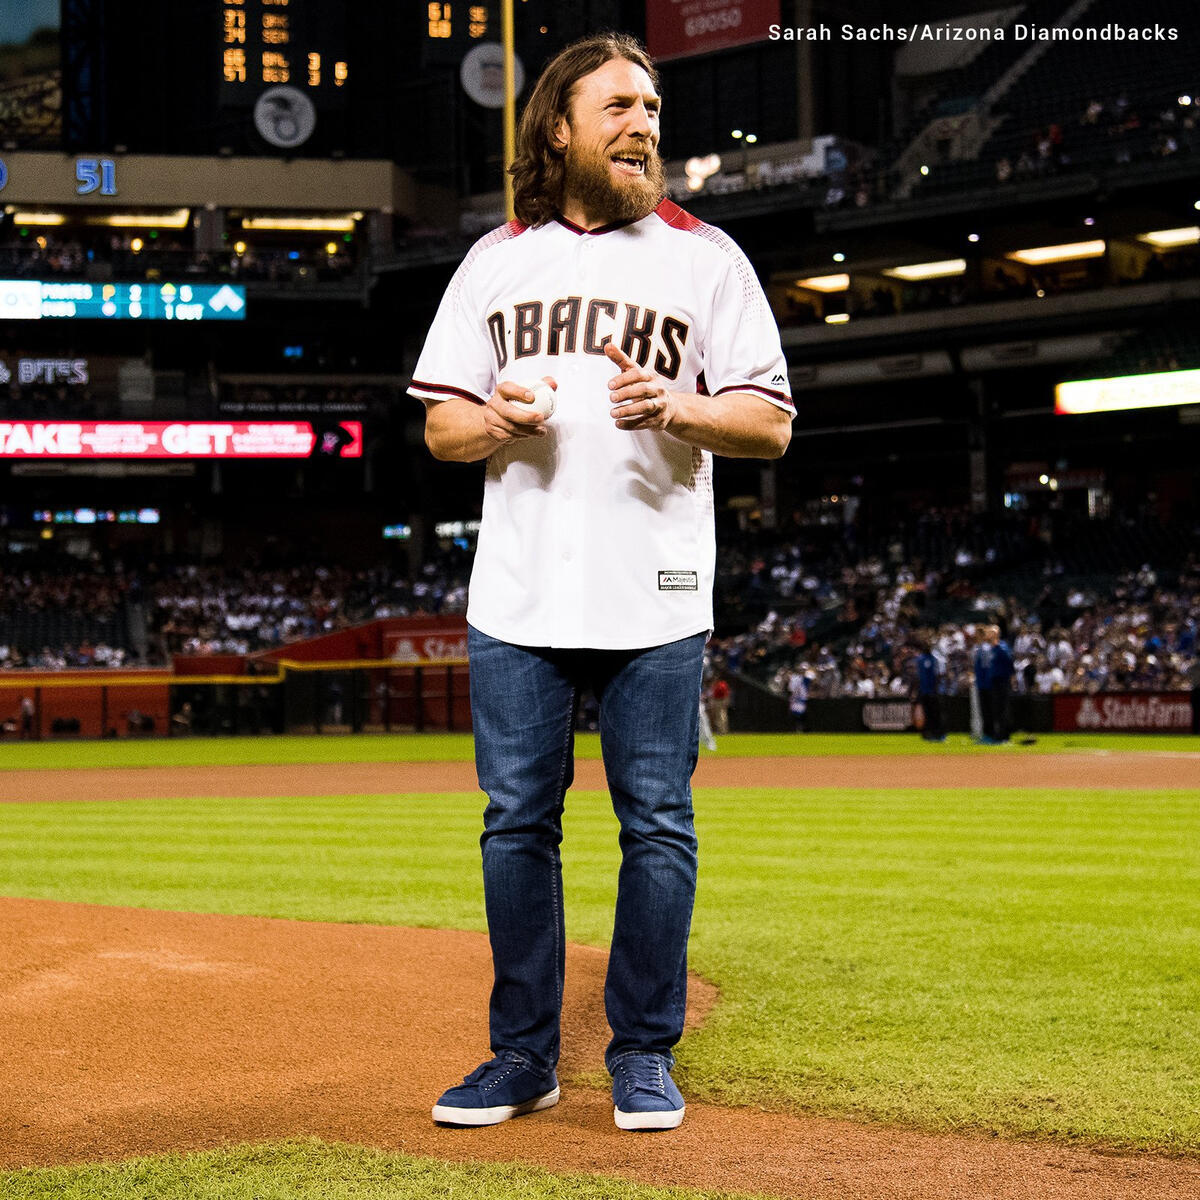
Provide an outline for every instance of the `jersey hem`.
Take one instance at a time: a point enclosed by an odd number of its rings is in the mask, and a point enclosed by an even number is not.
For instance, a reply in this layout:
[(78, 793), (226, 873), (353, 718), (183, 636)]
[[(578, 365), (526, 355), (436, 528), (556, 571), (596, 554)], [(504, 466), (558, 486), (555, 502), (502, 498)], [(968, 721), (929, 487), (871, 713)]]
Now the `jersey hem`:
[(516, 646), (533, 649), (570, 650), (637, 650), (650, 649), (688, 638), (702, 632), (711, 637), (714, 627), (712, 619), (699, 623), (689, 622), (679, 630), (660, 635), (656, 634), (648, 640), (637, 639), (631, 642), (623, 639), (591, 638), (582, 642), (532, 642), (522, 637), (509, 636), (497, 626), (484, 627), (468, 610), (467, 619), (469, 625), (489, 637)]

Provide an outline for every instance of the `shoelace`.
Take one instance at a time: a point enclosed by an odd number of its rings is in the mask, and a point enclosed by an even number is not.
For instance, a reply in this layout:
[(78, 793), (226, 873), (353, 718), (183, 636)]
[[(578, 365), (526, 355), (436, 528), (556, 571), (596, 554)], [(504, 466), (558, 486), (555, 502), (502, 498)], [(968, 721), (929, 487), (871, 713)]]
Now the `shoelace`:
[(501, 1072), (507, 1073), (524, 1065), (522, 1061), (516, 1058), (505, 1055), (500, 1055), (482, 1064), (464, 1078), (464, 1084), (478, 1084)]
[(628, 1091), (644, 1091), (661, 1095), (665, 1093), (664, 1070), (663, 1058), (654, 1055), (637, 1055), (618, 1063), (618, 1069), (623, 1073)]

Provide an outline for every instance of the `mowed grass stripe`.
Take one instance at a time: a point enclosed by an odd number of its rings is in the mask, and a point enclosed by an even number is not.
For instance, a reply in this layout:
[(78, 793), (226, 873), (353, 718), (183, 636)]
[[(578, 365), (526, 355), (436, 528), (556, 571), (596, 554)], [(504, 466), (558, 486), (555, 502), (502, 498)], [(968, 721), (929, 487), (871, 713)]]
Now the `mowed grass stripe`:
[[(0, 771), (23, 769), (89, 769), (109, 767), (141, 767), (402, 762), (472, 762), (474, 745), (470, 734), (430, 733), (173, 739), (22, 742), (0, 744)], [(965, 734), (951, 735), (944, 744), (927, 743), (914, 734), (773, 734), (729, 734), (719, 738), (718, 758), (848, 755), (876, 757), (896, 756), (941, 758), (964, 754), (997, 758), (1067, 752), (1104, 753), (1146, 753), (1200, 756), (1200, 739), (1185, 735), (1039, 734), (1032, 745), (978, 746)], [(576, 754), (583, 759), (600, 758), (599, 735), (583, 732), (576, 735)]]
[(368, 1148), (307, 1141), (238, 1147), (212, 1152), (151, 1157), (104, 1165), (0, 1172), (0, 1193), (8, 1200), (215, 1200), (529, 1200), (532, 1196), (542, 1200), (738, 1200), (732, 1193), (651, 1187), (601, 1175), (555, 1174), (517, 1164), (455, 1164), (401, 1155)]
[[(870, 1117), (936, 1129), (972, 1127), (1200, 1153), (1200, 1035), (1195, 1017), (1200, 998), (1200, 806), (1194, 793), (812, 791), (705, 789), (695, 795), (703, 850), (690, 962), (723, 990), (707, 1026), (683, 1045), (679, 1078), (696, 1099)], [(0, 836), (0, 894), (296, 918), (484, 929), (478, 843), (482, 800), (474, 795), (43, 804), (7, 808)], [(574, 792), (568, 801), (564, 855), (569, 937), (604, 947), (610, 933), (618, 857), (615, 820), (605, 795)]]

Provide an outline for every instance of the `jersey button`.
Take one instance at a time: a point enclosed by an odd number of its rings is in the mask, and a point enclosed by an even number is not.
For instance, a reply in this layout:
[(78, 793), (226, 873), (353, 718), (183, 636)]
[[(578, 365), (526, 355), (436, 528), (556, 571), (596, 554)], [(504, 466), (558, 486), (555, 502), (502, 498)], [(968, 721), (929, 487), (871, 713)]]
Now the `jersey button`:
[(571, 561), (573, 555), (571, 549), (567, 549), (563, 551), (562, 556), (563, 561), (567, 562)]

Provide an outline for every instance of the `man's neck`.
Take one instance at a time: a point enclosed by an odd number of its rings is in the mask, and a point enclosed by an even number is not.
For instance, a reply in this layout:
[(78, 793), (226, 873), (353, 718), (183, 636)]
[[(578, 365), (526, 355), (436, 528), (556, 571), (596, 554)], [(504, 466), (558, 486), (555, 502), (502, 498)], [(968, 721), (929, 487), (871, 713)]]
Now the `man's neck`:
[(564, 198), (561, 215), (564, 220), (577, 227), (589, 231), (604, 226), (610, 222), (590, 212), (578, 201), (571, 198)]

